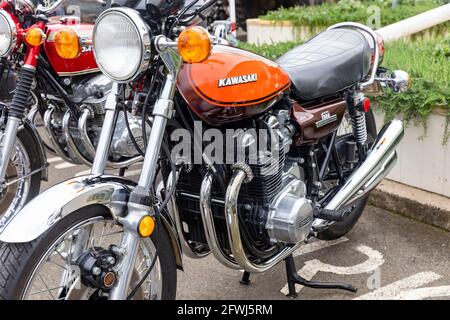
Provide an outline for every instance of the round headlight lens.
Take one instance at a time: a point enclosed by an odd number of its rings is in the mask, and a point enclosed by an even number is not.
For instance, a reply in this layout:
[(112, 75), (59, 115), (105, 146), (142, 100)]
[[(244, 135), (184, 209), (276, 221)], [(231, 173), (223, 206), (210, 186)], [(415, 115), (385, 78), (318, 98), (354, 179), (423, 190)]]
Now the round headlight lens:
[(126, 8), (106, 10), (98, 19), (94, 29), (93, 38), (94, 52), (97, 64), (104, 74), (114, 81), (119, 82), (128, 82), (136, 78), (139, 74), (147, 69), (150, 56), (150, 39), (147, 26), (140, 16), (135, 10)]
[(8, 13), (2, 10), (0, 12), (0, 58), (8, 55), (14, 47), (16, 42), (16, 28), (14, 23)]

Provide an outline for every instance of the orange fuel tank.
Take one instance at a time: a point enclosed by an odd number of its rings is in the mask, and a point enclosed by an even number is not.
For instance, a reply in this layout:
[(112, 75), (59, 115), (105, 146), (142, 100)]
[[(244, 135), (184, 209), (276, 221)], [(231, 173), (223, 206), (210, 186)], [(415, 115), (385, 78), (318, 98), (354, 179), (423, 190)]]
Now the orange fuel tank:
[(284, 92), (290, 88), (291, 83), (288, 75), (274, 62), (260, 56), (241, 49), (216, 44), (210, 57), (205, 62), (194, 64), (183, 64), (179, 73), (178, 84), (179, 91), (191, 109), (204, 121), (212, 125), (218, 125), (238, 121), (255, 116), (265, 111), (282, 98)]

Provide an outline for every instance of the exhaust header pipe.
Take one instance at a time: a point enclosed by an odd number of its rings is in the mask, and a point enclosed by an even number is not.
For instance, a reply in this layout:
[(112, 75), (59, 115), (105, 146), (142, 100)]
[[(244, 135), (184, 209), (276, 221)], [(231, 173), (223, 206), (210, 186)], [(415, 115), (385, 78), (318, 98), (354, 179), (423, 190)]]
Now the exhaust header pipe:
[(328, 204), (325, 208), (327, 210), (338, 210), (350, 204), (356, 200), (366, 195), (376, 187), (385, 177), (389, 173), (396, 163), (397, 159), (396, 148), (403, 136), (404, 130), (403, 124), (401, 120), (395, 120), (385, 125), (378, 136), (366, 159), (362, 164), (350, 177), (344, 185)]

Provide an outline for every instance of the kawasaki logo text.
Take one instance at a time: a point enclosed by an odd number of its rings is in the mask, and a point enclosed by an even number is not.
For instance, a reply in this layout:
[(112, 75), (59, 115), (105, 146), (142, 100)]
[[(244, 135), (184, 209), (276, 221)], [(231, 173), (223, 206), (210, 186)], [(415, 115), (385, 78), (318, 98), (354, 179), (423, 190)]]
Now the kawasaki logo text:
[(227, 78), (225, 79), (220, 79), (218, 84), (219, 88), (224, 87), (226, 87), (236, 85), (244, 84), (246, 83), (257, 82), (258, 78), (257, 74), (248, 74), (250, 75), (245, 75)]

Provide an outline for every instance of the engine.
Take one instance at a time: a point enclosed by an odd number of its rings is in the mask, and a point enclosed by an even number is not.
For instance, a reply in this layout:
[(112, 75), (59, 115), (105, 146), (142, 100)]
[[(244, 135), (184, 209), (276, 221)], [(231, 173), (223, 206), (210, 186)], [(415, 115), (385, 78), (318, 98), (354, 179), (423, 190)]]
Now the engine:
[[(238, 154), (238, 145), (244, 143), (247, 150), (251, 150), (251, 145), (258, 142), (250, 137), (256, 132), (259, 137), (262, 130), (268, 132), (270, 143), (266, 151), (246, 152), (245, 163), (239, 161), (239, 165), (251, 172), (252, 180), (241, 187), (238, 202), (238, 212), (240, 221), (241, 233), (248, 253), (255, 258), (264, 258), (270, 256), (279, 245), (297, 243), (306, 239), (309, 234), (313, 218), (313, 211), (311, 203), (306, 197), (306, 187), (301, 178), (301, 172), (297, 159), (292, 159), (289, 154), (295, 129), (291, 124), (289, 113), (285, 110), (278, 110), (255, 121), (253, 126), (242, 129), (235, 136), (235, 155)], [(207, 169), (200, 165), (195, 165), (190, 171), (181, 174), (178, 185), (177, 203), (187, 239), (199, 245), (206, 244), (200, 210), (199, 195), (202, 181)], [(212, 193), (212, 199), (210, 204), (214, 217), (218, 240), (222, 248), (229, 249), (224, 209), (224, 199), (225, 189), (216, 178)], [(232, 165), (227, 164), (223, 166), (227, 180), (232, 176)], [(276, 140), (277, 144), (272, 144), (272, 140)]]
[[(51, 132), (50, 138), (57, 143), (62, 151), (75, 162), (84, 163), (80, 160), (80, 156), (89, 161), (93, 161), (93, 155), (86, 146), (86, 139), (95, 149), (97, 145), (104, 119), (106, 99), (112, 87), (112, 82), (102, 74), (90, 76), (67, 78), (63, 81), (69, 87), (71, 92), (70, 99), (74, 104), (80, 116), (78, 119), (70, 115), (69, 109), (63, 98), (47, 94), (41, 94), (42, 99), (47, 102), (48, 110), (51, 110), (51, 115), (49, 120), (46, 124), (47, 133)], [(139, 155), (131, 141), (128, 130), (126, 125), (124, 113), (120, 112), (111, 144), (110, 155), (112, 159), (118, 161), (124, 158), (131, 158)], [(142, 136), (142, 117), (128, 111), (127, 116), (130, 129), (137, 143), (141, 149), (144, 147)], [(86, 117), (81, 116), (86, 112)], [(150, 132), (149, 126), (146, 132)], [(69, 138), (72, 142), (68, 142)]]

